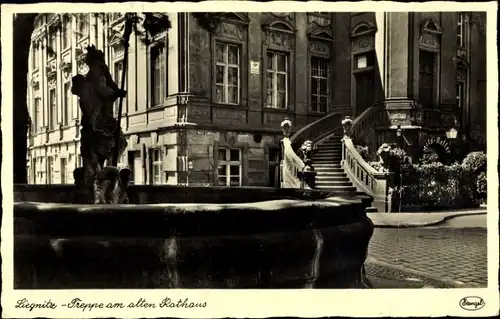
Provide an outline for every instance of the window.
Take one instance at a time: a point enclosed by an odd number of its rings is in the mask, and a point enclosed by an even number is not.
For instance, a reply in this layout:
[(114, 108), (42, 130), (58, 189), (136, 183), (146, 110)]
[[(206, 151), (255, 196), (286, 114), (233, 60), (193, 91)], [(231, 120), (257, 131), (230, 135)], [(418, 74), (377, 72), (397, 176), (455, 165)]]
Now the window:
[(165, 51), (157, 47), (152, 49), (151, 56), (151, 79), (152, 99), (151, 106), (158, 106), (164, 104), (164, 98), (166, 90), (166, 78), (165, 55)]
[(71, 43), (71, 17), (67, 15), (63, 15), (62, 35), (62, 48), (63, 50), (69, 48)]
[(239, 104), (240, 98), (240, 64), (239, 47), (235, 45), (231, 45), (217, 42), (216, 47), (216, 102), (226, 104)]
[(88, 35), (89, 29), (89, 14), (87, 13), (82, 13), (78, 15), (77, 25), (78, 27), (77, 40), (80, 40), (84, 38)]
[(38, 69), (39, 65), (39, 56), (38, 58), (39, 51), (37, 45), (38, 44), (32, 43), (32, 63), (33, 69)]
[[(120, 88), (121, 88), (122, 79), (123, 71), (123, 61), (118, 61), (114, 63), (114, 79), (119, 89)], [(118, 114), (119, 104), (120, 98), (119, 98), (115, 101), (114, 114), (116, 117)], [(125, 97), (122, 106), (125, 105)]]
[(266, 93), (266, 107), (282, 109), (286, 109), (288, 104), (288, 55), (283, 53), (269, 52), (267, 54)]
[(230, 149), (222, 148), (218, 150), (218, 181), (217, 185), (222, 186), (241, 186), (242, 180), (241, 149)]
[(457, 20), (458, 18), (457, 25), (457, 46), (459, 47), (463, 47), (465, 46), (464, 39), (464, 22), (465, 24), (464, 14), (462, 13), (458, 13), (458, 15)]
[(153, 149), (151, 153), (151, 157), (152, 177), (152, 181), (154, 185), (158, 185), (162, 183), (161, 177), (162, 177), (161, 171), (162, 167), (161, 154), (161, 150), (159, 149)]
[(328, 103), (328, 79), (329, 73), (328, 66), (329, 64), (327, 59), (313, 57), (311, 60), (311, 106), (313, 112), (326, 112)]
[(49, 37), (48, 43), (49, 42), (47, 50), (47, 55), (49, 60), (53, 58), (55, 58), (55, 54), (57, 49), (56, 44), (56, 31), (52, 30), (48, 37)]
[(57, 125), (57, 109), (56, 92), (55, 88), (49, 90), (49, 117), (50, 129), (55, 129)]
[(67, 182), (67, 159), (65, 158), (61, 158), (60, 169), (60, 183), (62, 184), (66, 184)]
[(48, 160), (47, 178), (47, 184), (52, 184), (53, 180), (53, 174), (54, 168), (53, 157), (49, 155)]
[(72, 96), (71, 89), (71, 84), (70, 82), (66, 82), (65, 81), (63, 90), (64, 98), (64, 102), (63, 100), (64, 106), (62, 111), (63, 121), (63, 125), (67, 126), (69, 124), (69, 120), (72, 119), (72, 114), (71, 94)]
[(269, 186), (272, 187), (279, 187), (280, 185), (279, 173), (280, 157), (280, 148), (269, 148), (268, 153), (269, 175)]
[(41, 115), (40, 102), (40, 98), (35, 98), (34, 101), (34, 112), (32, 128), (33, 128), (33, 133), (36, 133), (41, 125), (41, 119), (42, 119)]

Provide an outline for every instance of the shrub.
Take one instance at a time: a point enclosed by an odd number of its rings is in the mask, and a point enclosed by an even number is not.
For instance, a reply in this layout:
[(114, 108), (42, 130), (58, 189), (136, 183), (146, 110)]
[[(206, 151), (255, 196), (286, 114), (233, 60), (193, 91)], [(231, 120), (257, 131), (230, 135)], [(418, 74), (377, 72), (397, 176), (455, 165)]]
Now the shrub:
[(429, 164), (433, 163), (440, 162), (439, 156), (435, 153), (424, 153), (420, 159), (419, 162), (419, 164)]
[(487, 179), (486, 172), (482, 172), (477, 176), (476, 181), (476, 192), (479, 198), (483, 199), (487, 197)]
[(409, 165), (405, 165), (402, 176), (402, 201), (403, 205), (418, 205), (430, 207), (437, 206), (464, 206), (474, 203), (474, 195), (476, 187), (475, 180), (470, 172), (466, 170), (460, 164), (444, 165), (440, 163), (430, 163), (432, 164)]
[(369, 151), (369, 148), (367, 146), (355, 145), (355, 147), (358, 152), (365, 161), (369, 161), (371, 158)]
[(385, 172), (387, 171), (383, 165), (382, 162), (378, 161), (371, 161), (373, 162), (368, 162), (369, 165), (377, 171), (380, 172)]
[(464, 159), (462, 163), (462, 166), (467, 170), (475, 174), (478, 174), (486, 171), (486, 167), (487, 159), (486, 154), (483, 152), (470, 152)]

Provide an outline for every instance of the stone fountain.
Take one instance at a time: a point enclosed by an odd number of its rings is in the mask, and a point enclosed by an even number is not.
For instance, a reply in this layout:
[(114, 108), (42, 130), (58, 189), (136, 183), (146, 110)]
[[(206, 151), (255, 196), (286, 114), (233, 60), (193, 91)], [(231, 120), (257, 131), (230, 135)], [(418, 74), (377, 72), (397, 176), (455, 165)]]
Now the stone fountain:
[(117, 88), (99, 50), (89, 46), (86, 58), (90, 70), (86, 77), (76, 75), (73, 79), (73, 92), (79, 96), (82, 113), (82, 145), (83, 167), (75, 170), (75, 185), (14, 185), (14, 288), (21, 289), (223, 288), (365, 288), (362, 270), (373, 228), (361, 199), (334, 196), (330, 193), (314, 190), (243, 187), (196, 187), (137, 185), (128, 186), (129, 171), (109, 166), (117, 146), (120, 155), (126, 145), (122, 132), (115, 138), (119, 123), (112, 115), (112, 103), (125, 93)]

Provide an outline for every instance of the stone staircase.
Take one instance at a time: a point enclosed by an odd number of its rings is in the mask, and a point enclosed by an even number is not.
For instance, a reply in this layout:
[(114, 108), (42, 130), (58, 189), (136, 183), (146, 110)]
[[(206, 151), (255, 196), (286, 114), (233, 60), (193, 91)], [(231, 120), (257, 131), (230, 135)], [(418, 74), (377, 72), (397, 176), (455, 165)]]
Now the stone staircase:
[[(342, 144), (341, 140), (343, 135), (339, 133), (336, 133), (321, 141), (317, 146), (317, 150), (312, 159), (314, 168), (317, 173), (316, 178), (316, 189), (331, 190), (338, 194), (355, 195), (367, 195), (363, 193), (359, 193), (348, 177), (341, 165), (342, 155)], [(373, 212), (377, 211), (375, 207), (369, 207), (365, 210), (368, 212)]]

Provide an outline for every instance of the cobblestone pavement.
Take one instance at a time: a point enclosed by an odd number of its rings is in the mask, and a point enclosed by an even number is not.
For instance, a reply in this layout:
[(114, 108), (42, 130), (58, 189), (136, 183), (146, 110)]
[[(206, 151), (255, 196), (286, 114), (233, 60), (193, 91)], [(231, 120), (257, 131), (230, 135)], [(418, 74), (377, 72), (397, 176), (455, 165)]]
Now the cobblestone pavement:
[[(397, 266), (401, 269), (414, 270), (421, 274), (429, 274), (430, 278), (438, 278), (459, 284), (463, 283), (465, 287), (487, 287), (487, 242), (485, 229), (414, 228), (410, 229), (383, 229), (379, 228), (375, 230), (369, 246), (367, 265), (377, 261)], [(370, 275), (370, 268), (367, 266), (367, 274)]]

